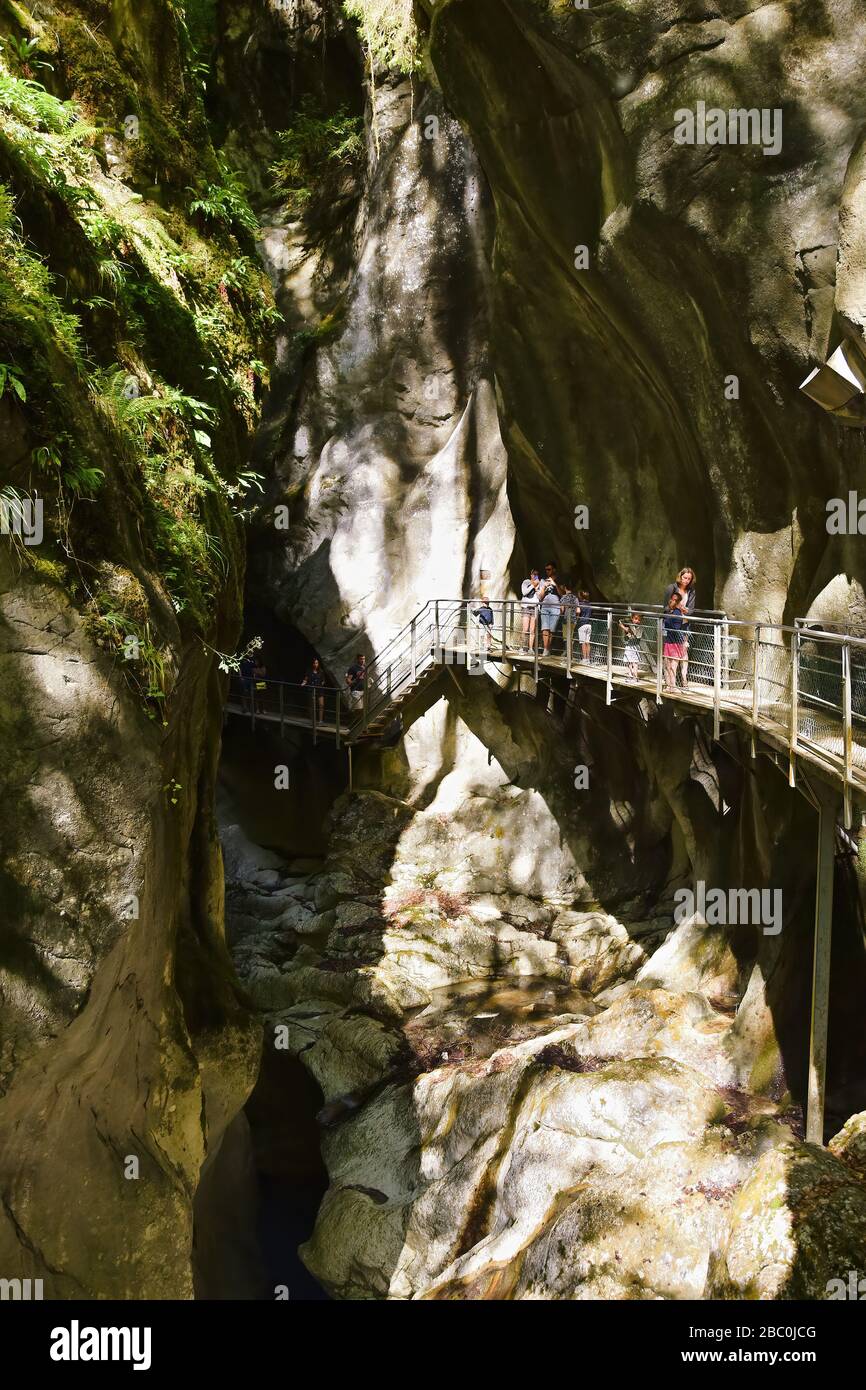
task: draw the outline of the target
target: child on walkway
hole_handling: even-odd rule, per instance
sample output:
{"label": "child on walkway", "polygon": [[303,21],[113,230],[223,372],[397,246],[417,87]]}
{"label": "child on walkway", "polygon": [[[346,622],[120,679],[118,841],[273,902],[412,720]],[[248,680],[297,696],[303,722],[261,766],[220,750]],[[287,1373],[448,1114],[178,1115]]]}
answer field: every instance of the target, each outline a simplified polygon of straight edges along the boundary
{"label": "child on walkway", "polygon": [[585,589],[580,591],[578,595],[579,605],[579,614],[578,637],[581,647],[581,655],[584,662],[589,663],[591,659],[591,628],[593,612],[589,599],[589,594]]}
{"label": "child on walkway", "polygon": [[689,622],[685,599],[677,588],[670,595],[668,601],[668,610],[663,617],[663,650],[665,681],[665,688],[669,691],[674,691],[677,687],[677,671],[681,671],[683,689],[687,688],[685,670],[687,659],[687,649],[685,624]]}
{"label": "child on walkway", "polygon": [[640,615],[633,610],[628,620],[618,622],[625,639],[625,661],[628,668],[630,681],[637,682],[639,668],[642,661],[640,647],[642,632],[642,624]]}
{"label": "child on walkway", "polygon": [[579,609],[577,598],[573,591],[571,580],[563,580],[562,587],[561,606],[563,622],[563,627],[566,633],[573,632],[577,623],[577,617]]}

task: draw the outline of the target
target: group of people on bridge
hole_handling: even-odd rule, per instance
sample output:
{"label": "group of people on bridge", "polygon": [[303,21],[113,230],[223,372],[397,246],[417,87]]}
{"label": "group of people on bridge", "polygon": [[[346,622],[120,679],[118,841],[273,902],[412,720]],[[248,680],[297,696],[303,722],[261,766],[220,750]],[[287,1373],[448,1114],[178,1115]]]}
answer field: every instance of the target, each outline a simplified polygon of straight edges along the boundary
{"label": "group of people on bridge", "polygon": [[[524,653],[534,652],[540,630],[542,655],[550,655],[560,624],[572,624],[580,649],[580,660],[591,664],[593,605],[588,591],[581,586],[576,592],[570,579],[559,579],[555,562],[545,564],[543,575],[534,568],[522,582],[519,602],[521,611],[520,648]],[[688,688],[688,625],[696,603],[696,576],[692,566],[684,566],[664,591],[662,620],[665,689]],[[635,609],[618,622],[625,642],[625,660],[631,680],[638,681],[644,661],[642,643],[646,619]],[[266,689],[266,670],[260,650],[246,653],[239,663],[242,707],[255,714],[257,691]],[[319,657],[314,655],[300,685],[309,689],[320,721],[324,720],[326,691],[331,687]],[[367,678],[367,656],[360,651],[345,672],[344,694],[352,705],[361,703]],[[490,647],[494,622],[494,611],[485,595],[472,609]]]}
{"label": "group of people on bridge", "polygon": [[[535,650],[539,626],[543,655],[549,655],[560,623],[571,623],[575,629],[583,663],[591,663],[593,607],[588,590],[582,587],[575,591],[571,580],[558,578],[556,565],[550,561],[544,567],[543,578],[538,569],[532,569],[521,585],[522,649],[525,654]],[[692,566],[684,566],[663,593],[663,655],[665,688],[669,690],[688,686],[688,625],[696,603],[696,576]],[[644,633],[644,619],[636,609],[618,623],[625,641],[625,660],[631,680],[638,681],[643,663],[641,644]],[[486,630],[488,648],[494,620],[493,610],[485,598],[473,612]]]}

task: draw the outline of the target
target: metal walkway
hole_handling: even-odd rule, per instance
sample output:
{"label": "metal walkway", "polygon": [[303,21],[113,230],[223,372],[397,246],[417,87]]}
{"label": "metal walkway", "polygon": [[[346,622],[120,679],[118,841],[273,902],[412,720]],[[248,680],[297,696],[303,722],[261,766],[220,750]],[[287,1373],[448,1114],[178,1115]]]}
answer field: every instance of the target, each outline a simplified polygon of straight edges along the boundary
{"label": "metal walkway", "polygon": [[[607,705],[630,696],[712,716],[714,739],[719,739],[723,721],[749,732],[753,758],[759,740],[784,767],[791,787],[798,787],[818,812],[816,902],[806,1130],[807,1141],[823,1144],[835,839],[839,808],[847,829],[852,825],[854,793],[866,794],[866,639],[821,630],[801,620],[789,626],[756,623],[717,613],[696,612],[688,622],[686,688],[671,686],[665,658],[662,610],[658,605],[593,605],[588,629],[569,608],[555,613],[554,631],[544,637],[538,609],[526,609],[520,600],[486,602],[479,600],[430,600],[369,664],[363,698],[333,687],[315,689],[267,679],[244,689],[239,678],[233,677],[226,711],[273,724],[311,730],[315,741],[324,736],[348,747],[351,786],[352,745],[386,734],[405,705],[449,668],[462,667],[468,675],[485,675],[507,690],[527,683],[536,691],[541,672],[558,673],[567,680],[603,683]],[[625,626],[636,612],[632,633]]]}
{"label": "metal walkway", "polygon": [[[538,617],[515,600],[489,602],[493,625],[479,621],[480,600],[430,600],[369,664],[363,699],[333,687],[317,689],[267,679],[251,696],[233,676],[227,711],[290,727],[311,729],[313,735],[349,745],[381,736],[405,706],[446,667],[463,668],[470,676],[487,673],[503,683],[494,670],[531,670],[536,682],[542,670],[565,672],[566,678],[603,682],[608,705],[626,691],[712,715],[714,736],[718,739],[723,720],[738,725],[785,757],[791,786],[796,784],[798,764],[810,765],[842,791],[846,827],[851,825],[853,792],[866,792],[866,639],[818,630],[799,622],[793,626],[758,624],[719,614],[695,613],[688,625],[687,688],[666,688],[661,608],[651,605],[593,605],[588,645],[580,642],[576,615],[565,611],[545,647]],[[633,610],[639,614],[637,648],[640,657],[635,680],[630,676],[625,651],[628,638],[622,627]]]}

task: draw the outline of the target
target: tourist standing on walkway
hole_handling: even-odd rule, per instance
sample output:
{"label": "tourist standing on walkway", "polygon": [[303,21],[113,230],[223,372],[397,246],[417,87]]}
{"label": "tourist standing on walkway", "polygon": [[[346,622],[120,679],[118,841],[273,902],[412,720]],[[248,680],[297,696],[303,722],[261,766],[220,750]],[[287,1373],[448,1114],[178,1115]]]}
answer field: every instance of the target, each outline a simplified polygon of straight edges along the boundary
{"label": "tourist standing on walkway", "polygon": [[582,660],[588,663],[591,659],[591,637],[593,612],[588,591],[581,589],[578,595],[578,639],[580,643]]}
{"label": "tourist standing on walkway", "polygon": [[325,694],[324,696],[325,677],[318,657],[314,657],[311,667],[301,684],[311,688],[312,699],[317,702],[319,722],[323,721],[324,717]]}
{"label": "tourist standing on walkway", "polygon": [[578,600],[575,594],[570,580],[563,580],[562,587],[561,606],[563,618],[563,627],[565,631],[573,634],[577,624],[577,617],[579,609]]}
{"label": "tourist standing on walkway", "polygon": [[253,705],[252,709],[255,714],[259,705],[263,703],[262,697],[267,690],[266,679],[267,672],[262,653],[260,649],[253,653],[252,692]]}
{"label": "tourist standing on walkway", "polygon": [[543,649],[545,655],[550,653],[552,639],[561,618],[560,590],[557,578],[555,565],[548,563],[545,567],[545,577],[539,588],[540,617]]}
{"label": "tourist standing on walkway", "polygon": [[675,581],[666,588],[664,594],[664,607],[667,611],[671,595],[677,590],[685,601],[685,610],[689,618],[694,611],[696,603],[696,578],[694,570],[688,565],[679,571]]}
{"label": "tourist standing on walkway", "polygon": [[255,713],[255,662],[252,654],[248,652],[241,659],[239,665],[239,673],[241,685],[241,704],[243,713],[249,708],[250,713]]}
{"label": "tourist standing on walkway", "polygon": [[642,622],[639,614],[633,610],[628,620],[624,621],[620,620],[619,625],[625,639],[625,661],[628,668],[630,679],[636,682],[638,678],[639,668],[642,663],[640,645],[642,634]]}
{"label": "tourist standing on walkway", "polygon": [[366,680],[366,659],[364,653],[357,653],[355,661],[351,663],[345,674],[346,684],[351,698],[356,704],[362,699]]}
{"label": "tourist standing on walkway", "polygon": [[540,586],[540,577],[538,569],[532,569],[528,578],[522,581],[521,589],[522,625],[522,649],[526,652],[534,650],[536,641],[536,632],[538,609],[538,590]]}
{"label": "tourist standing on walkway", "polygon": [[677,686],[677,671],[681,672],[683,689],[687,689],[686,669],[687,655],[685,624],[689,621],[684,596],[675,585],[668,601],[667,610],[663,618],[663,651],[665,682],[665,688],[669,691],[674,691]]}
{"label": "tourist standing on walkway", "polygon": [[[695,609],[696,601],[696,577],[693,568],[685,565],[679,572],[674,583],[666,587],[664,595],[664,607],[667,611],[670,595],[676,591],[681,595],[685,605],[684,611],[687,617],[691,617]],[[680,668],[684,688],[687,684],[688,672],[688,659],[689,639],[688,632],[683,631],[684,659]]]}

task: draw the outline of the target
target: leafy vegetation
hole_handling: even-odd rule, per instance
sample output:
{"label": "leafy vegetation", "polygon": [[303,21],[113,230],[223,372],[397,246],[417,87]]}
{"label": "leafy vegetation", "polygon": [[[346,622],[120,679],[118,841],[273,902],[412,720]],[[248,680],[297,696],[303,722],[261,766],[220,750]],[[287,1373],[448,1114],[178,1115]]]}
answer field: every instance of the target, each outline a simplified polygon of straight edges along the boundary
{"label": "leafy vegetation", "polygon": [[0,397],[8,390],[18,397],[22,402],[26,400],[26,390],[18,369],[14,365],[6,363],[0,363]]}
{"label": "leafy vegetation", "polygon": [[315,184],[321,178],[323,169],[349,169],[356,165],[363,155],[362,120],[343,107],[331,115],[319,115],[312,98],[306,97],[295,114],[291,127],[277,134],[279,154],[270,167],[276,190],[288,199],[299,212],[311,196]]}
{"label": "leafy vegetation", "polygon": [[201,192],[191,187],[188,191],[195,194],[188,209],[192,215],[199,215],[207,222],[218,224],[231,231],[252,234],[258,229],[258,221],[250,205],[242,182],[238,174],[230,168],[221,155],[219,160],[220,180],[208,183]]}
{"label": "leafy vegetation", "polygon": [[373,61],[408,74],[421,68],[421,48],[413,11],[413,0],[344,0],[344,7],[348,15],[358,21],[360,34],[372,68]]}
{"label": "leafy vegetation", "polygon": [[[172,686],[176,637],[210,636],[226,579],[241,564],[236,518],[256,477],[246,470],[244,443],[255,423],[267,377],[265,342],[276,313],[268,286],[250,253],[257,224],[239,178],[204,140],[192,165],[188,150],[178,150],[174,168],[187,172],[156,204],[101,171],[103,140],[78,102],[57,99],[37,81],[37,47],[28,40],[0,46],[0,395],[13,402],[27,448],[2,493],[11,500],[25,492],[44,501],[45,541],[40,546],[15,546],[21,561],[46,581],[59,584],[82,609],[96,641],[115,658],[155,719]],[[62,67],[74,53],[76,74],[102,117],[107,96],[98,84],[119,81],[111,47],[78,19],[58,15]],[[133,527],[156,585],[167,594],[178,620],[173,628],[136,582],[101,582],[102,567],[121,572]],[[136,110],[121,93],[119,110]]]}

